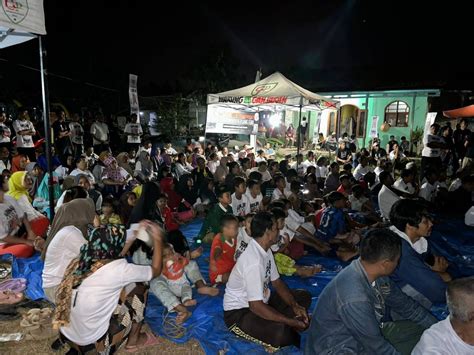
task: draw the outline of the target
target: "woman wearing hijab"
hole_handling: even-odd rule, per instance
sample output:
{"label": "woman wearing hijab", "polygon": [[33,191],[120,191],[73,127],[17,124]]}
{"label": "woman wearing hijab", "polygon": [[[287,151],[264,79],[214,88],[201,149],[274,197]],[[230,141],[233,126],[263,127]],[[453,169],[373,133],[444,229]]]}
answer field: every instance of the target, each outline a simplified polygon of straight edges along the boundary
{"label": "woman wearing hijab", "polygon": [[193,206],[196,202],[198,197],[198,192],[195,186],[194,185],[194,181],[191,176],[190,174],[184,176],[179,180],[178,185],[177,191],[187,203]]}
{"label": "woman wearing hijab", "polygon": [[18,154],[12,158],[11,165],[11,170],[13,173],[19,171],[25,171],[26,169],[26,167],[29,162],[28,157],[20,154]]}
{"label": "woman wearing hijab", "polygon": [[42,252],[42,257],[44,261],[44,267],[42,275],[43,284],[43,288],[46,297],[50,302],[55,303],[55,293],[58,286],[61,282],[67,267],[73,259],[77,257],[83,244],[87,243],[85,238],[87,235],[87,226],[93,223],[96,215],[93,201],[88,198],[78,198],[62,205],[58,210],[54,218],[49,234]]}
{"label": "woman wearing hijab", "polygon": [[123,168],[130,176],[133,176],[133,170],[129,163],[129,157],[128,153],[124,152],[123,152],[119,154],[118,155],[116,159],[119,167]]}
{"label": "woman wearing hijab", "polygon": [[134,352],[144,347],[155,345],[158,340],[150,333],[141,333],[147,294],[147,290],[143,282],[147,282],[160,275],[162,268],[162,247],[163,237],[161,229],[155,224],[144,220],[141,226],[146,229],[153,242],[153,252],[151,265],[137,265],[129,263],[122,256],[126,238],[125,226],[115,225],[91,229],[87,236],[88,243],[82,245],[78,258],[73,259],[66,269],[63,279],[56,292],[56,307],[53,320],[53,327],[60,330],[62,340],[79,353],[114,353],[125,343],[125,351]]}
{"label": "woman wearing hijab", "polygon": [[137,200],[137,196],[134,192],[130,191],[123,194],[120,199],[120,218],[122,222],[124,225],[128,225],[128,222],[130,218],[132,211],[136,204]]}
{"label": "woman wearing hijab", "polygon": [[153,177],[154,173],[154,169],[152,160],[150,158],[150,154],[146,151],[141,151],[137,160],[135,168],[135,175],[139,177],[142,181],[147,181],[151,179]]}
{"label": "woman wearing hijab", "polygon": [[182,179],[180,178],[184,175],[192,174],[191,173],[193,169],[192,165],[187,162],[187,158],[185,154],[183,153],[179,153],[177,159],[176,163],[175,161],[174,171],[178,179]]}
{"label": "woman wearing hijab", "polygon": [[[36,193],[36,197],[34,199],[32,203],[33,207],[40,211],[40,212],[45,213],[50,219],[51,213],[49,206],[49,198],[50,200],[49,191],[49,173],[46,173],[43,178],[40,184]],[[56,203],[61,196],[62,194],[61,188],[59,182],[59,178],[55,172],[53,172],[53,192],[54,200]]]}
{"label": "woman wearing hijab", "polygon": [[[44,240],[37,238],[30,224],[23,211],[13,197],[6,195],[8,188],[8,183],[7,179],[4,175],[0,175],[0,255],[7,254],[11,254],[19,258],[27,258],[34,254],[35,248],[40,248]],[[20,227],[23,226],[27,233],[22,234]]]}
{"label": "woman wearing hijab", "polygon": [[33,183],[31,177],[24,171],[13,173],[8,182],[8,195],[14,198],[21,209],[25,213],[33,231],[38,236],[45,237],[49,224],[49,220],[32,206],[30,197],[28,192]]}

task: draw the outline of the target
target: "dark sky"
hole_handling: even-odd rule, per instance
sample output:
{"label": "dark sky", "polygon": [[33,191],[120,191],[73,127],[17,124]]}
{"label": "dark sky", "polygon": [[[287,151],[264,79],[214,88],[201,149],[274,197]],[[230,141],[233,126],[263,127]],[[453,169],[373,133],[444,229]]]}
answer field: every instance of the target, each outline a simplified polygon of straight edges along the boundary
{"label": "dark sky", "polygon": [[[444,2],[438,5],[431,1],[367,1],[359,0],[335,1],[224,1],[216,2],[194,1],[187,4],[182,1],[71,1],[45,0],[49,68],[52,73],[126,91],[128,73],[139,74],[139,89],[148,90],[151,82],[157,86],[186,80],[191,69],[200,70],[199,65],[215,46],[228,45],[241,65],[235,68],[244,85],[253,79],[257,68],[262,67],[264,75],[279,70],[294,80],[313,89],[363,89],[442,86],[461,89],[474,87],[474,68],[471,48],[473,33],[473,8],[458,1]],[[0,57],[9,60],[10,66],[0,65],[0,74],[11,80],[15,69],[10,63],[20,63],[38,67],[37,42],[33,42],[0,51]],[[31,85],[36,85],[37,76],[33,73]],[[24,84],[28,86],[28,75],[25,74]]]}

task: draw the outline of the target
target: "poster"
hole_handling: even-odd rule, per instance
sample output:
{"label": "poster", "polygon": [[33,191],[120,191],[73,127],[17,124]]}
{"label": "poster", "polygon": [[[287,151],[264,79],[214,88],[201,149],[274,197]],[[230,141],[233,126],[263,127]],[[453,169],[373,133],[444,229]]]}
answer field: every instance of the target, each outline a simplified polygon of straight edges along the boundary
{"label": "poster", "polygon": [[370,137],[373,138],[378,137],[378,124],[379,116],[373,116],[372,119],[372,123],[370,133]]}
{"label": "poster", "polygon": [[424,129],[423,139],[423,143],[426,144],[427,140],[427,136],[430,132],[430,126],[434,123],[437,113],[435,112],[428,112],[426,116],[425,124]]}
{"label": "poster", "polygon": [[140,122],[139,107],[138,99],[137,86],[137,82],[138,78],[137,75],[131,74],[129,76],[129,93],[130,109],[130,113],[132,114],[136,114]]}
{"label": "poster", "polygon": [[320,112],[317,112],[316,118],[314,126],[313,134],[313,138],[312,142],[313,144],[317,144],[319,140],[319,135],[320,125],[321,121],[322,111],[318,111]]}
{"label": "poster", "polygon": [[258,128],[258,114],[250,110],[237,110],[225,107],[221,107],[214,105],[210,105],[207,112],[206,129],[206,133],[215,133],[238,134],[257,134]]}

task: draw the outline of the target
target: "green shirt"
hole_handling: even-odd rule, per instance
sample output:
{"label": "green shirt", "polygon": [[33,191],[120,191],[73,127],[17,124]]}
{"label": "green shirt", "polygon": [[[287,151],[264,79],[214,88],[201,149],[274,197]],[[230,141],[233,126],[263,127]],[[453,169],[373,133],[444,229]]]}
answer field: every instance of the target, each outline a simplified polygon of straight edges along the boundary
{"label": "green shirt", "polygon": [[221,220],[224,215],[229,214],[233,214],[232,207],[230,206],[224,207],[219,203],[214,205],[207,215],[205,219],[198,237],[200,239],[204,238],[208,233],[212,233],[216,234],[221,231]]}

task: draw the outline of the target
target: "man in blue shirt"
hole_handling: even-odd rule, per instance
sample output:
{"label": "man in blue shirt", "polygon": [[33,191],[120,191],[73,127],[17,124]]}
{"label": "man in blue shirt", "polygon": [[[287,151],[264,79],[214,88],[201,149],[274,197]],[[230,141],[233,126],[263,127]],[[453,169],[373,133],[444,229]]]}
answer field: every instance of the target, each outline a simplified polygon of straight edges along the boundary
{"label": "man in blue shirt", "polygon": [[[388,229],[373,229],[363,238],[360,247],[360,258],[354,261],[334,278],[322,292],[313,315],[306,344],[305,353],[322,355],[333,354],[409,354],[420,338],[424,329],[435,323],[436,319],[422,306],[402,292],[388,277],[396,268],[400,257],[401,247],[400,237]],[[394,322],[388,317],[392,308],[406,320]]]}
{"label": "man in blue shirt", "polygon": [[433,223],[430,217],[423,206],[415,200],[403,199],[396,202],[392,207],[390,214],[390,221],[393,225],[389,228],[400,237],[402,245],[402,251],[400,261],[391,278],[401,289],[405,293],[420,303],[428,309],[435,303],[442,303],[446,302],[445,294],[446,292],[446,282],[450,281],[451,277],[446,271],[448,265],[447,261],[443,257],[435,256],[432,261],[432,267],[426,261],[429,255],[428,250],[428,241],[424,238],[430,236]]}

